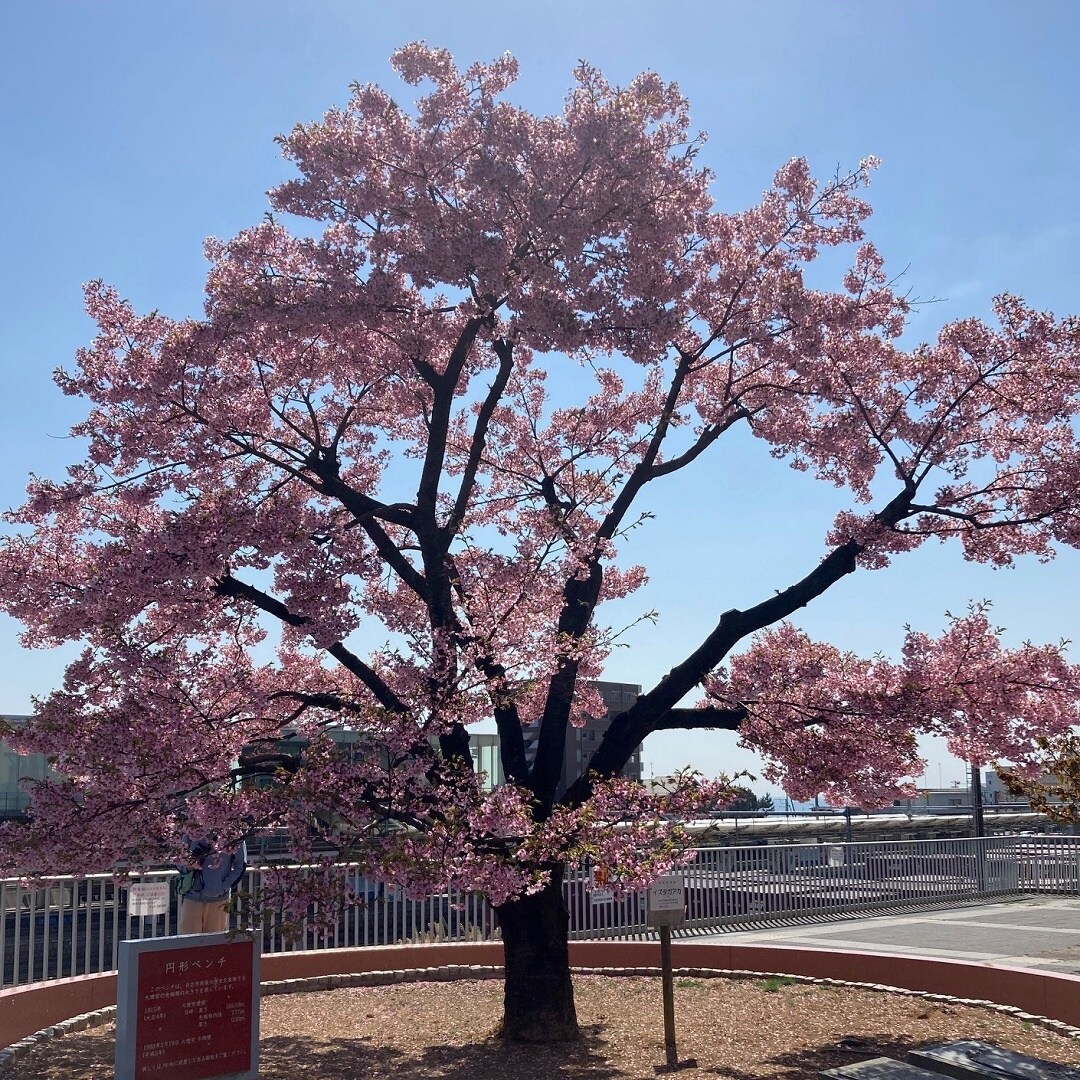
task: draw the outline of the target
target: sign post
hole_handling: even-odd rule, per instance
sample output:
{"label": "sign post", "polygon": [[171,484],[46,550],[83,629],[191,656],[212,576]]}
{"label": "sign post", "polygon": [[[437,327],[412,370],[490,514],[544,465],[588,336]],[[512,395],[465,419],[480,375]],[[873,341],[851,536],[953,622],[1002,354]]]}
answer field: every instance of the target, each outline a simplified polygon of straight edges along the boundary
{"label": "sign post", "polygon": [[656,879],[649,888],[648,899],[648,919],[649,925],[658,927],[660,937],[666,1066],[657,1068],[657,1072],[696,1067],[696,1059],[688,1059],[679,1063],[676,1045],[673,982],[671,952],[671,928],[683,926],[685,921],[685,892],[681,875],[666,875]]}
{"label": "sign post", "polygon": [[115,1080],[256,1080],[258,1073],[259,947],[255,938],[222,934],[203,934],[124,941],[119,944]]}

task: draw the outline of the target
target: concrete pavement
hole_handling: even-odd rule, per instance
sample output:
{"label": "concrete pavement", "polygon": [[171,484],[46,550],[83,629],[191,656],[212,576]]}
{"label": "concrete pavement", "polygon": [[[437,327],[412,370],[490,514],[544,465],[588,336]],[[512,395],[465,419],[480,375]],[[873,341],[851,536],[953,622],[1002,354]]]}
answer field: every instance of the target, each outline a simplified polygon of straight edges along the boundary
{"label": "concrete pavement", "polygon": [[699,937],[694,935],[693,940],[723,940],[729,944],[775,944],[822,950],[853,950],[956,959],[1080,974],[1080,898],[1025,897],[1021,899],[898,915],[870,916],[775,927],[734,930]]}

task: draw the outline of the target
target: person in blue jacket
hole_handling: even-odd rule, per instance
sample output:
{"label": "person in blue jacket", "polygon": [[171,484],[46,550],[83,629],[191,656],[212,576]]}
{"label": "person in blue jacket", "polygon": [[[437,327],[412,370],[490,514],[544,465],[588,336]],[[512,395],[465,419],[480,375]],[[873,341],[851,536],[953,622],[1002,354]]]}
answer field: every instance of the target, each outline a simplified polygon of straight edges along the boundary
{"label": "person in blue jacket", "polygon": [[207,840],[192,844],[191,850],[193,865],[182,867],[178,884],[179,897],[178,934],[218,933],[228,930],[231,893],[245,874],[247,853],[244,841],[232,849],[218,850]]}

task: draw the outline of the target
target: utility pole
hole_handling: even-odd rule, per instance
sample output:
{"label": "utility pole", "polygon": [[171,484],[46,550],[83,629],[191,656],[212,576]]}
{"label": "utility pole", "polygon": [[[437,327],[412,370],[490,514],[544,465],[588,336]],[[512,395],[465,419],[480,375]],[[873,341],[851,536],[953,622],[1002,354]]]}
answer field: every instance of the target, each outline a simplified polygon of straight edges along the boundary
{"label": "utility pole", "polygon": [[978,763],[972,761],[970,765],[971,775],[972,807],[973,817],[973,833],[976,840],[976,859],[977,887],[980,893],[985,890],[986,882],[986,852],[984,818],[980,767]]}
{"label": "utility pole", "polygon": [[973,835],[977,838],[983,838],[985,834],[984,812],[980,766],[973,761],[970,766],[971,772],[972,805],[973,815]]}

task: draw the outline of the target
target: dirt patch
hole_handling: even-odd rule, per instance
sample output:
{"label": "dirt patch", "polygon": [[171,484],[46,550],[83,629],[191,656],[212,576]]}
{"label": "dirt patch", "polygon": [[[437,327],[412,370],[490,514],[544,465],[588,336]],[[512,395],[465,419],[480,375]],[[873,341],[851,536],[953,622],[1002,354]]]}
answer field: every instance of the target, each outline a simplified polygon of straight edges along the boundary
{"label": "dirt patch", "polygon": [[[551,1077],[588,1080],[655,1077],[654,1066],[664,1062],[660,979],[653,977],[574,977],[582,1040],[573,1045],[508,1047],[490,1037],[501,1008],[501,981],[432,982],[288,994],[262,1000],[260,1080],[353,1080],[356,1076],[400,1080],[536,1080]],[[1067,1065],[1080,1066],[1080,1040],[993,1010],[894,993],[793,982],[781,979],[677,978],[675,994],[679,1059],[696,1057],[698,1069],[680,1075],[720,1076],[730,1080],[817,1080],[818,1071],[880,1055],[902,1057],[911,1049],[948,1039],[975,1038]],[[114,1026],[64,1035],[40,1046],[2,1072],[3,1080],[102,1080],[113,1075]]]}

